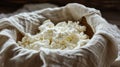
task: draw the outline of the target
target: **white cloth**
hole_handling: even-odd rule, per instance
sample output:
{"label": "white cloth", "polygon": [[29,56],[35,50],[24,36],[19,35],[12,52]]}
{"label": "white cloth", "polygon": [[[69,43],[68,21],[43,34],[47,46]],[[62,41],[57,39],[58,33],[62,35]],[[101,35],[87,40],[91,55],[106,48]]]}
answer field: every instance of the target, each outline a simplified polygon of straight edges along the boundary
{"label": "white cloth", "polygon": [[[70,4],[69,4],[63,7],[51,8],[40,10],[34,12],[28,13],[23,13],[7,18],[0,19],[0,67],[110,67],[117,57],[118,53],[117,45],[119,44],[120,36],[120,32],[116,26],[114,25],[109,24],[106,20],[102,18],[99,11],[95,9],[86,7],[80,4],[74,3]],[[89,24],[93,30],[94,34],[90,41],[84,46],[78,49],[72,50],[60,50],[54,49],[40,48],[40,51],[30,50],[20,47],[16,42],[22,38],[26,32],[27,33],[36,34],[38,31],[38,27],[44,20],[49,19],[56,23],[61,21],[74,20],[81,20],[83,16],[84,17],[85,17],[87,21],[88,25]]]}

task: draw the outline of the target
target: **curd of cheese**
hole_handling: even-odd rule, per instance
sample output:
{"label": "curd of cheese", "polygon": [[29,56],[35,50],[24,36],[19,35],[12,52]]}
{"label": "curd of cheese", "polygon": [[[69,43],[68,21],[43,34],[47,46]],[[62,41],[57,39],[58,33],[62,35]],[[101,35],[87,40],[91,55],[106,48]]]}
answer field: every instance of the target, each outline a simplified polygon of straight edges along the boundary
{"label": "curd of cheese", "polygon": [[28,49],[39,50],[40,48],[41,47],[53,49],[69,50],[76,49],[74,48],[80,47],[84,45],[90,40],[88,34],[87,36],[84,32],[86,31],[86,27],[84,26],[79,25],[79,22],[74,22],[70,21],[66,22],[60,22],[57,24],[56,25],[49,20],[45,20],[47,21],[44,21],[42,25],[39,26],[39,28],[40,32],[35,35],[32,35],[28,33],[22,38],[22,41],[18,41],[18,44],[23,47]]}

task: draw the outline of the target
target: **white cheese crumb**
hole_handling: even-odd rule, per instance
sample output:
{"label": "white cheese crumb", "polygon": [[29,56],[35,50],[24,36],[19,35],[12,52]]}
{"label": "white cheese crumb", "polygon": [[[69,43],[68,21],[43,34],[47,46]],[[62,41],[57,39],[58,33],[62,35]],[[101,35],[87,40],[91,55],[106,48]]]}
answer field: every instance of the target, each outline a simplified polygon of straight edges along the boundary
{"label": "white cheese crumb", "polygon": [[78,47],[80,47],[84,45],[90,40],[88,36],[88,34],[87,36],[84,32],[86,31],[86,27],[84,26],[79,25],[79,22],[76,22],[68,21],[68,23],[66,22],[61,22],[57,24],[56,25],[49,20],[45,20],[43,24],[39,26],[39,28],[40,32],[38,34],[34,35],[29,34],[27,33],[22,39],[22,41],[19,41],[18,44],[23,47],[26,48],[35,50],[39,50],[40,48],[41,47],[53,49],[57,49],[66,50],[64,49],[68,50],[66,49],[70,50],[68,49],[74,49]]}

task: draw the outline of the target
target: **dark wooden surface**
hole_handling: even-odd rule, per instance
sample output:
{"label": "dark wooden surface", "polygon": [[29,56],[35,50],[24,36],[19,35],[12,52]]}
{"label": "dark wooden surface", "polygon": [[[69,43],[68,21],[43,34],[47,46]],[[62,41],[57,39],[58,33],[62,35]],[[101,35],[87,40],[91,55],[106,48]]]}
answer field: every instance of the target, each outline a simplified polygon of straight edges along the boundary
{"label": "dark wooden surface", "polygon": [[97,8],[104,9],[104,8],[107,9],[112,9],[110,8],[115,9],[120,9],[119,5],[120,7],[120,0],[1,0],[0,2],[0,6],[7,6],[11,7],[9,6],[14,7],[20,7],[22,5],[29,3],[46,3],[47,2],[59,5],[60,6],[66,5],[68,3],[72,3],[70,2],[74,3],[72,2],[79,3],[84,4],[84,5]]}

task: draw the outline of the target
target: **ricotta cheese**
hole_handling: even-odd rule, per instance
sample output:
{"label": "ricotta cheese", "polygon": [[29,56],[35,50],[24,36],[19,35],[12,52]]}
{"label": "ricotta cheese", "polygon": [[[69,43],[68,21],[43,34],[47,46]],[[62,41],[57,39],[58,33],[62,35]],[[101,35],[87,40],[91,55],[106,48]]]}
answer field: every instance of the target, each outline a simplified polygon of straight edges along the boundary
{"label": "ricotta cheese", "polygon": [[88,34],[87,36],[84,32],[86,31],[86,27],[84,26],[79,25],[79,22],[74,22],[70,21],[66,22],[60,22],[57,24],[56,25],[49,20],[45,20],[47,21],[44,21],[42,25],[39,26],[39,28],[40,32],[35,35],[30,35],[32,34],[26,33],[26,34],[22,39],[22,41],[18,41],[18,44],[23,47],[28,49],[39,50],[40,48],[41,47],[53,49],[69,50],[75,49],[80,47],[84,45],[90,40]]}

